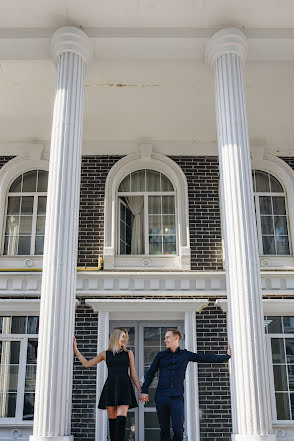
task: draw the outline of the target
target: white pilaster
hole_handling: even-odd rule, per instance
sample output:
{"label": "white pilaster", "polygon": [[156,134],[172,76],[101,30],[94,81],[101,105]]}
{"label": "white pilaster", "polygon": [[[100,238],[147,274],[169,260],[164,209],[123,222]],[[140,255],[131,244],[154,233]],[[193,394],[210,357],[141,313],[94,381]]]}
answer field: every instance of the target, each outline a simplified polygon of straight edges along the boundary
{"label": "white pilaster", "polygon": [[207,49],[207,60],[214,67],[215,79],[215,93],[221,185],[221,194],[223,233],[225,247],[229,321],[229,339],[232,345],[231,376],[233,419],[233,431],[232,440],[237,441],[272,441],[277,438],[272,433],[271,414],[268,375],[266,363],[261,294],[261,288],[252,182],[247,122],[243,83],[243,71],[242,66],[247,52],[247,39],[239,29],[230,28],[219,31],[210,39]]}
{"label": "white pilaster", "polygon": [[[107,414],[105,410],[101,410],[97,408],[99,400],[102,390],[102,389],[107,377],[107,370],[106,363],[102,362],[97,365],[97,394],[96,392],[97,402],[96,409],[97,409],[96,418],[96,441],[106,441],[107,437]],[[98,316],[98,334],[97,353],[107,350],[109,341],[109,312],[99,311]]]}
{"label": "white pilaster", "polygon": [[77,248],[82,134],[85,64],[89,60],[90,54],[89,41],[87,35],[79,29],[71,27],[63,27],[55,33],[52,40],[52,55],[57,65],[57,78],[51,140],[45,241],[40,313],[40,323],[34,425],[34,431],[30,441],[48,440],[53,441],[70,441],[72,380],[73,351],[72,347],[76,283]]}
{"label": "white pilaster", "polygon": [[[199,399],[198,390],[198,372],[197,363],[189,363],[186,372],[186,384],[187,386],[185,390],[186,401],[187,435],[188,441],[200,441],[200,435]],[[197,352],[196,325],[196,311],[185,312],[185,348],[190,351]]]}

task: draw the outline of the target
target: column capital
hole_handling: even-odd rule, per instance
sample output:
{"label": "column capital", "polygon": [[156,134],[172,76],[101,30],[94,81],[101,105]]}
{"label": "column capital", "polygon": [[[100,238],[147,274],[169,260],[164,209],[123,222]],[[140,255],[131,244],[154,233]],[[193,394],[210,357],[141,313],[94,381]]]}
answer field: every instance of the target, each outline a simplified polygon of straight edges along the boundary
{"label": "column capital", "polygon": [[54,34],[51,41],[51,55],[56,65],[57,64],[59,56],[67,52],[71,52],[76,54],[80,56],[87,65],[90,61],[91,55],[91,48],[90,41],[86,33],[80,29],[75,27],[69,26],[64,26],[66,27],[59,28]]}
{"label": "column capital", "polygon": [[241,30],[237,28],[232,27],[222,29],[215,33],[209,40],[206,47],[206,52],[205,56],[207,63],[211,66],[213,66],[216,60],[223,55],[232,53],[238,55],[242,60],[243,63],[246,58],[248,45],[247,38]]}

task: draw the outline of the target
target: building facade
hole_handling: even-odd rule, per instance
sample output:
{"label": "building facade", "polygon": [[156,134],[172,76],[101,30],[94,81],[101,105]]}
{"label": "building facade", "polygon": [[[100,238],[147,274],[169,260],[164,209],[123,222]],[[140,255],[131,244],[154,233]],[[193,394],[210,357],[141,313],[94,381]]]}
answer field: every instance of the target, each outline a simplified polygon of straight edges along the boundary
{"label": "building facade", "polygon": [[[75,20],[41,30],[3,29],[0,57],[3,61],[1,89],[5,100],[0,147],[0,355],[0,440],[75,440],[107,441],[107,413],[96,408],[107,373],[104,363],[86,370],[72,354],[72,337],[75,333],[80,351],[88,358],[107,348],[109,332],[115,326],[126,326],[130,335],[129,347],[134,351],[140,381],[158,351],[163,350],[165,329],[177,326],[183,333],[182,346],[196,352],[225,353],[230,342],[233,356],[227,365],[189,364],[185,382],[185,441],[255,441],[294,440],[294,155],[291,117],[293,57],[290,53],[293,38],[290,27],[274,31],[269,26],[232,26],[228,18],[226,26],[184,27],[106,27],[90,25],[77,26]],[[154,399],[156,378],[150,390],[150,402],[128,413],[126,441],[156,441],[160,439]],[[28,47],[21,53],[21,40]]]}

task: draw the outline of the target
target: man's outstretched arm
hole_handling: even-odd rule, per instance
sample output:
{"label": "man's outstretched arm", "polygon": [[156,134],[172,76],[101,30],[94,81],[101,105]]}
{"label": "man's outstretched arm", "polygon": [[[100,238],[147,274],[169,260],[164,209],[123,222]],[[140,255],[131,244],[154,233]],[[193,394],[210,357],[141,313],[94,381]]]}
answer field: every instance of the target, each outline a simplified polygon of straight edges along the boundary
{"label": "man's outstretched arm", "polygon": [[149,369],[146,374],[144,383],[142,386],[141,390],[141,394],[148,395],[148,391],[149,387],[152,382],[155,375],[159,367],[159,352],[154,359]]}
{"label": "man's outstretched arm", "polygon": [[189,361],[191,361],[201,363],[223,363],[228,361],[231,357],[231,349],[229,344],[227,354],[223,355],[207,354],[201,354],[190,352],[189,351],[190,358],[189,356]]}

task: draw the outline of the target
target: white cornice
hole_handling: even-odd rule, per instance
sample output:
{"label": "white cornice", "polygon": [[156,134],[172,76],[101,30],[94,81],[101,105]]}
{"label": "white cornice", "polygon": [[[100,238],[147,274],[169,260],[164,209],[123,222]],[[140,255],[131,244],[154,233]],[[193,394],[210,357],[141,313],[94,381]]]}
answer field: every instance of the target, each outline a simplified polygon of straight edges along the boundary
{"label": "white cornice", "polygon": [[[196,59],[203,60],[203,49],[212,35],[220,29],[202,28],[168,27],[164,28],[116,28],[84,28],[83,30],[88,36],[94,48],[94,56],[95,60],[104,59],[121,59],[125,58],[142,59]],[[50,41],[56,29],[48,28],[7,28],[0,30],[0,60],[50,60]],[[248,38],[248,60],[273,61],[289,61],[294,60],[294,29],[259,29],[242,29]]]}

